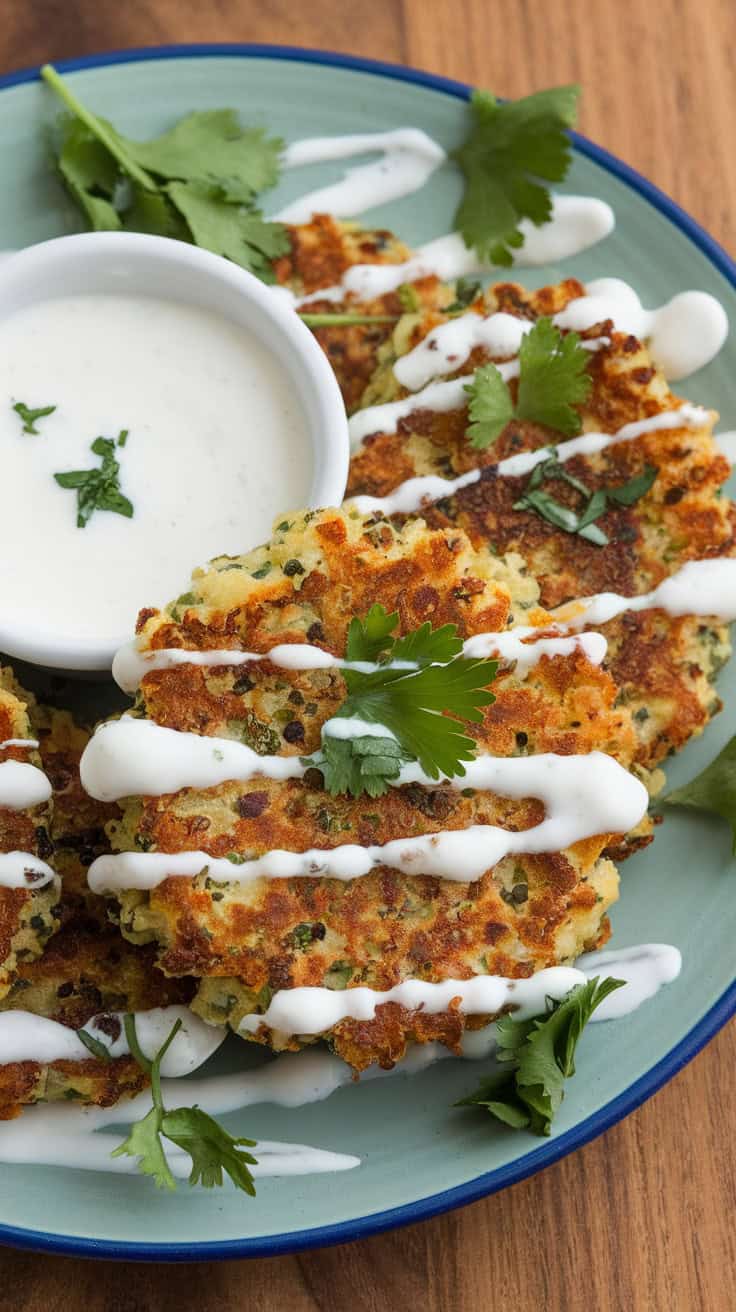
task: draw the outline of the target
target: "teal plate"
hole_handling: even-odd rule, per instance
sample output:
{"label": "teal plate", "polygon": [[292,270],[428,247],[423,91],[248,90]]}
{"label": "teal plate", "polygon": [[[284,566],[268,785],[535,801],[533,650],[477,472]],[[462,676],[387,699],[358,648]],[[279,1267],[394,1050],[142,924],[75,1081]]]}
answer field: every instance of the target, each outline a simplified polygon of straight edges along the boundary
{"label": "teal plate", "polygon": [[[271,1254],[357,1238],[460,1206],[529,1175],[593,1138],[642,1102],[683,1066],[736,1010],[733,946],[736,929],[733,865],[727,828],[700,815],[668,814],[652,848],[625,863],[621,901],[613,915],[615,945],[665,941],[682,949],[683,975],[625,1021],[594,1026],[581,1046],[578,1071],[547,1142],[450,1107],[476,1083],[478,1071],[467,1063],[449,1060],[423,1074],[345,1088],[325,1102],[292,1111],[263,1106],[226,1118],[230,1128],[255,1138],[290,1140],[361,1156],[361,1167],[343,1174],[260,1181],[256,1201],[228,1189],[160,1194],[147,1179],[35,1167],[3,1166],[0,1181],[0,1241],[42,1250],[141,1260],[192,1260]],[[288,139],[331,132],[374,131],[415,124],[449,148],[463,139],[468,88],[424,73],[322,53],[268,47],[210,46],[131,51],[61,64],[82,99],[133,137],[152,136],[192,109],[235,106],[247,123],[259,122]],[[736,321],[736,266],[696,224],[642,177],[579,137],[566,190],[600,196],[616,210],[616,229],[603,243],[562,265],[520,272],[521,280],[534,286],[566,277],[619,276],[631,282],[649,306],[691,286],[714,293]],[[33,70],[0,79],[0,166],[3,183],[0,249],[17,247],[76,230],[79,220],[49,170],[44,133],[55,107]],[[459,192],[458,175],[448,164],[420,194],[367,213],[366,221],[393,228],[412,245],[448,231]],[[727,709],[672,765],[669,778],[678,785],[703,768],[735,730],[736,661],[720,682]],[[728,345],[716,360],[685,384],[689,399],[720,409],[723,428],[736,427],[732,348]],[[338,165],[301,170],[281,183],[272,206],[338,176]]]}

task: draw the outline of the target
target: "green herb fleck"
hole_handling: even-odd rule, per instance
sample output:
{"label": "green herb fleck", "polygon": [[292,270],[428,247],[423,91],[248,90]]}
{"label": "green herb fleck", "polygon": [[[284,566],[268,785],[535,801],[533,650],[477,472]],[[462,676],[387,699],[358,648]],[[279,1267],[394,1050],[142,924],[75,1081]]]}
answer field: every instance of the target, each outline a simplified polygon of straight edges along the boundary
{"label": "green herb fleck", "polygon": [[[134,510],[131,502],[120,490],[120,465],[115,456],[116,440],[99,437],[91,445],[91,451],[101,459],[100,467],[87,470],[80,470],[54,474],[55,481],[63,488],[77,491],[77,527],[84,528],[95,511],[108,511],[129,518],[133,518]],[[124,445],[128,430],[122,430],[117,442]]]}
{"label": "green herb fleck", "polygon": [[55,405],[33,408],[19,401],[12,406],[13,411],[17,413],[23,422],[22,432],[35,435],[39,435],[39,430],[35,425],[38,420],[47,416],[55,412],[57,406]]}
{"label": "green herb fleck", "polygon": [[105,1062],[110,1062],[111,1056],[108,1047],[102,1042],[89,1033],[86,1029],[81,1028],[76,1032],[77,1036],[83,1044],[90,1052],[95,1057]]}
{"label": "green herb fleck", "polygon": [[[608,545],[609,538],[596,522],[607,510],[610,503],[629,507],[652,487],[658,472],[657,467],[647,465],[642,472],[618,487],[592,490],[578,479],[569,474],[553,449],[549,458],[535,466],[521,498],[514,503],[514,509],[534,512],[554,526],[572,534],[576,534],[598,546]],[[548,479],[556,479],[564,482],[586,499],[582,510],[576,511],[558,501],[540,486]]]}

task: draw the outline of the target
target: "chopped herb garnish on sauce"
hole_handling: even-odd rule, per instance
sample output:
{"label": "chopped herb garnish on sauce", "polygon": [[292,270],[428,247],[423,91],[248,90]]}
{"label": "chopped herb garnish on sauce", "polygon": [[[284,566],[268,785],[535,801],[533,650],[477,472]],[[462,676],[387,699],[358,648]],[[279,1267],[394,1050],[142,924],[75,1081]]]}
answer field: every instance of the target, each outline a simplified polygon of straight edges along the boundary
{"label": "chopped herb garnish on sauce", "polygon": [[117,440],[99,437],[91,444],[91,451],[101,459],[99,467],[86,470],[69,471],[54,474],[55,481],[63,488],[77,491],[77,527],[84,528],[95,511],[108,511],[132,519],[134,512],[133,504],[120,490],[120,465],[115,456],[116,447],[124,448],[128,435],[128,430],[122,430]]}
{"label": "chopped herb garnish on sauce", "polygon": [[162,135],[144,143],[128,139],[83,104],[51,64],[41,70],[41,77],[65,105],[70,115],[64,122],[56,161],[63,181],[93,229],[138,231],[182,239],[227,257],[269,282],[274,280],[272,262],[290,249],[287,230],[282,224],[265,220],[255,203],[257,195],[277,182],[283,145],[279,138],[269,138],[261,128],[242,128],[233,109],[208,110],[190,113]]}
{"label": "chopped herb garnish on sauce", "polygon": [[31,407],[20,401],[12,405],[13,411],[18,414],[22,422],[22,432],[38,436],[39,431],[36,425],[37,421],[55,412],[57,405],[51,405],[40,407]]}
{"label": "chopped herb garnish on sauce", "polygon": [[509,422],[514,419],[545,425],[570,437],[580,432],[582,424],[580,413],[572,407],[583,404],[589,394],[591,382],[587,369],[589,357],[575,332],[564,334],[547,318],[541,318],[523,338],[519,353],[519,383],[516,404],[512,400],[511,393],[499,370],[492,364],[481,366],[465,389],[470,398],[468,438],[475,449],[483,449],[496,440]]}
{"label": "chopped herb garnish on sauce", "polygon": [[131,1054],[146,1073],[150,1074],[153,1105],[145,1117],[133,1125],[127,1139],[112,1153],[113,1158],[124,1155],[138,1158],[138,1170],[154,1178],[157,1187],[175,1190],[176,1183],[165,1155],[162,1139],[167,1139],[190,1156],[193,1161],[188,1184],[209,1188],[222,1185],[225,1171],[238,1189],[255,1196],[255,1186],[249,1166],[257,1164],[257,1159],[243,1149],[255,1146],[255,1141],[233,1137],[212,1118],[198,1107],[181,1107],[168,1111],[164,1104],[161,1082],[161,1061],[183,1023],[178,1019],[152,1062],[143,1055],[136,1033],[134,1016],[128,1014],[125,1018],[125,1032]]}
{"label": "chopped herb garnish on sauce", "polygon": [[468,247],[474,249],[482,261],[501,266],[511,266],[514,252],[525,243],[520,223],[524,218],[539,226],[547,222],[552,216],[552,198],[547,184],[564,180],[573,154],[567,129],[575,124],[579,87],[565,86],[536,93],[518,100],[500,104],[490,92],[475,90],[470,100],[472,123],[466,142],[453,153],[466,177],[465,191],[454,221]]}
{"label": "chopped herb garnish on sauce", "polygon": [[726,745],[718,755],[703,771],[687,784],[668,793],[662,800],[667,805],[685,807],[713,813],[725,819],[731,827],[733,836],[733,852],[736,857],[736,735]]}
{"label": "chopped herb garnish on sauce", "polygon": [[[496,700],[488,688],[496,674],[497,662],[462,658],[462,642],[453,624],[433,630],[429,622],[401,638],[392,637],[399,617],[376,603],[363,620],[354,617],[349,626],[346,650],[347,660],[377,663],[376,671],[343,670],[348,696],[334,715],[338,718],[354,717],[386,727],[390,734],[378,736],[364,735],[342,740],[326,735],[320,752],[306,762],[322,772],[328,792],[382,796],[405,762],[415,760],[432,779],[464,773],[463,761],[473,759],[477,745],[460,721],[481,722],[481,709]],[[411,662],[409,668],[396,662]]]}
{"label": "chopped herb garnish on sauce", "polygon": [[607,996],[626,982],[621,980],[595,978],[574,988],[560,1001],[548,1000],[546,1013],[527,1020],[515,1020],[509,1014],[497,1022],[498,1044],[496,1059],[506,1068],[482,1082],[474,1093],[459,1101],[456,1106],[479,1107],[513,1129],[528,1128],[533,1134],[549,1136],[551,1123],[563,1100],[565,1080],[575,1074],[574,1058],[577,1044],[590,1017]]}

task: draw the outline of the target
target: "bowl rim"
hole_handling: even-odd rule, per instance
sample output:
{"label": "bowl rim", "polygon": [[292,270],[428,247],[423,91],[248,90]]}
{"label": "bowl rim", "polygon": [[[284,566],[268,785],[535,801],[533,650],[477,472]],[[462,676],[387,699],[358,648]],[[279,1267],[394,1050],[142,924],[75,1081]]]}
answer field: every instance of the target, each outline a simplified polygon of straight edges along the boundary
{"label": "bowl rim", "polygon": [[[692,1060],[736,1012],[736,977],[715,1003],[666,1055],[628,1088],[566,1132],[508,1163],[457,1186],[396,1207],[323,1226],[280,1234],[201,1243],[139,1242],[104,1240],[44,1232],[0,1223],[0,1243],[31,1250],[92,1258],[150,1262],[186,1262],[274,1256],[360,1239],[424,1220],[478,1200],[525,1179],[597,1137],[641,1105]],[[418,85],[467,101],[473,89],[469,84],[403,65],[313,48],[255,43],[180,43],[102,52],[54,62],[60,73],[71,73],[120,64],[171,59],[227,57],[271,59],[347,69]],[[617,178],[666,217],[692,241],[736,290],[736,263],[707,231],[670,197],[631,166],[577,132],[571,132],[574,148]],[[0,91],[40,79],[39,65],[0,76]]]}
{"label": "bowl rim", "polygon": [[[307,508],[314,510],[343,501],[349,466],[349,437],[345,407],[335,375],[315,338],[290,305],[252,273],[210,251],[167,237],[140,233],[92,231],[54,237],[13,252],[3,264],[0,285],[0,320],[5,319],[5,285],[14,284],[7,314],[16,312],[12,299],[19,296],[24,305],[38,304],[64,293],[54,289],[53,279],[72,267],[71,282],[97,295],[112,261],[128,266],[133,294],[139,292],[147,271],[158,266],[174,301],[191,304],[190,292],[205,285],[211,289],[211,308],[217,314],[218,292],[235,293],[241,304],[256,307],[250,331],[278,361],[298,394],[313,454],[313,472]],[[31,633],[27,620],[18,624],[0,619],[0,647],[8,656],[52,669],[85,673],[109,670],[115,651],[131,634],[117,634],[110,641],[102,637],[59,637],[39,624]],[[37,289],[45,287],[49,276],[53,282],[50,295]],[[269,332],[278,337],[278,354],[269,339]],[[165,290],[156,294],[166,300]]]}

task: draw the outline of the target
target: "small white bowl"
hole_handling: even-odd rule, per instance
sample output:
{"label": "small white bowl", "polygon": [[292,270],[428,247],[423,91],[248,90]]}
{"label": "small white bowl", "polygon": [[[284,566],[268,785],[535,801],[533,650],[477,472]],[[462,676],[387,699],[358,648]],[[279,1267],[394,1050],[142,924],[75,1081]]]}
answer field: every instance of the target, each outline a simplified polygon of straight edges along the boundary
{"label": "small white bowl", "polygon": [[[278,360],[299,399],[312,445],[313,480],[309,498],[310,509],[339,504],[344,497],[349,461],[349,440],[344,405],[333,371],[313,336],[284,298],[230,261],[186,243],[149,235],[120,233],[92,233],[58,238],[26,249],[3,261],[0,276],[0,320],[38,302],[79,294],[137,294],[201,307],[249,330]],[[107,634],[76,639],[54,633],[45,622],[41,603],[33,633],[4,615],[0,581],[0,652],[35,664],[68,671],[109,671],[116,650],[131,633]],[[43,534],[44,525],[33,521],[33,505],[28,506],[31,531]],[[151,603],[142,572],[140,606]],[[258,545],[249,540],[248,527],[244,522],[242,550]],[[14,568],[13,560],[5,560],[3,569]],[[204,562],[192,559],[192,569]]]}

